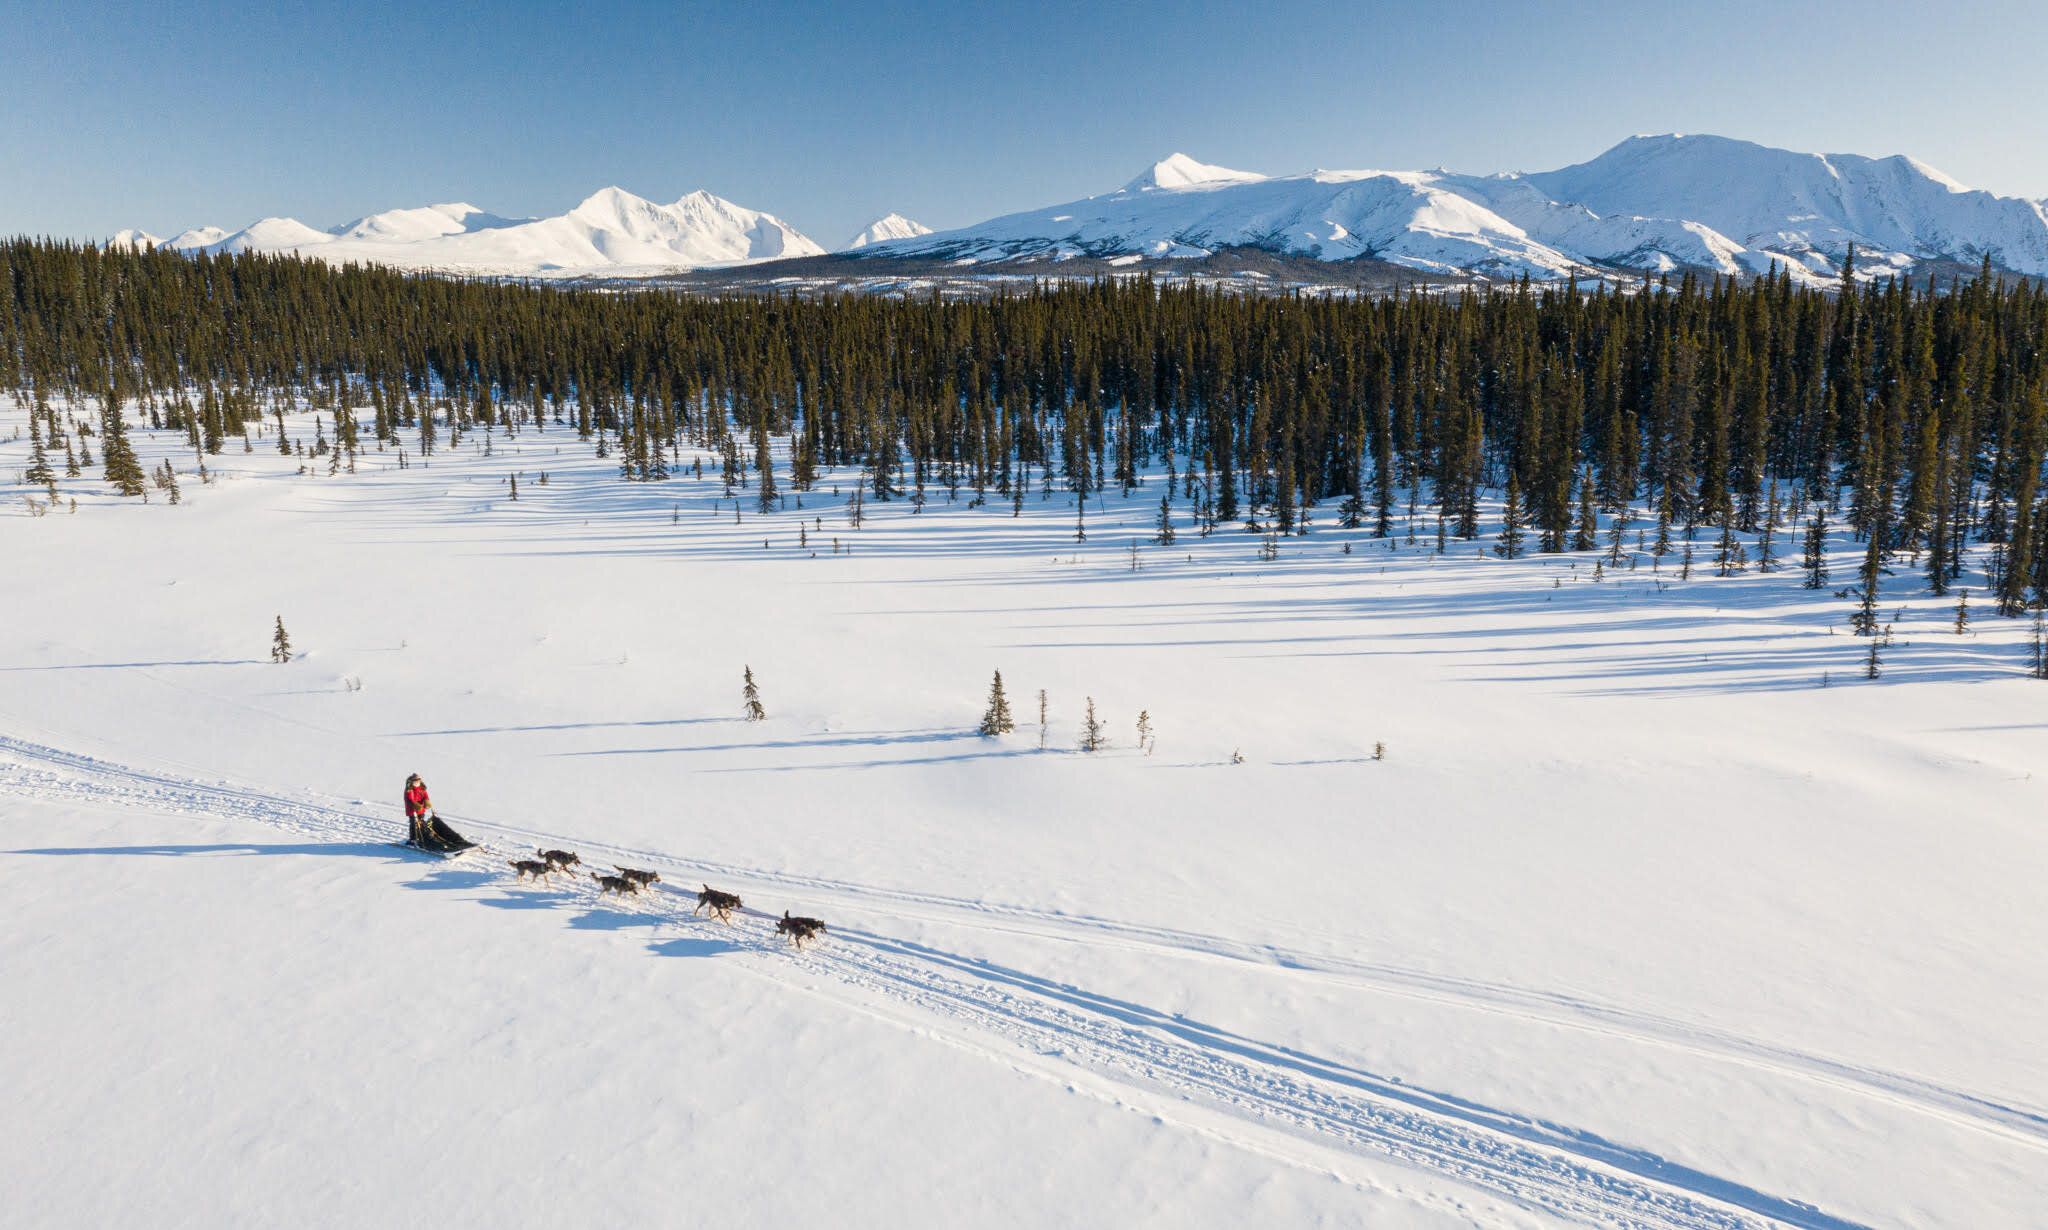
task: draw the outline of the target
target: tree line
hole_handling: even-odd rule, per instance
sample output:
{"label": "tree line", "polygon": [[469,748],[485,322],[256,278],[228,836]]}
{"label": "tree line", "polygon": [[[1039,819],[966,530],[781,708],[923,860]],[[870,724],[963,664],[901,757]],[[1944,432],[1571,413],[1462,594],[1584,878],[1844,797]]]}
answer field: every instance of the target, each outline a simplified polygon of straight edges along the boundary
{"label": "tree line", "polygon": [[[1319,517],[1389,535],[1402,506],[1436,520],[1439,538],[1478,536],[1481,492],[1504,489],[1534,551],[1586,550],[1601,514],[1653,516],[1660,542],[1706,525],[1725,534],[1838,515],[1884,566],[1909,552],[1937,594],[1958,578],[1967,544],[1993,543],[1990,584],[2008,615],[2048,596],[2048,509],[2041,505],[2048,293],[1990,275],[1941,283],[1855,277],[1853,248],[1831,292],[1797,286],[1786,272],[1756,279],[1647,278],[1639,294],[1524,282],[1450,296],[1416,293],[1375,298],[1270,294],[1131,280],[1044,284],[976,299],[626,293],[419,275],[263,254],[185,256],[21,238],[0,245],[0,382],[37,410],[38,440],[62,438],[53,398],[100,405],[109,464],[126,458],[125,415],[184,432],[202,455],[247,438],[251,422],[305,406],[332,410],[334,439],[315,443],[351,465],[368,437],[426,457],[472,433],[566,432],[589,441],[633,482],[669,478],[686,444],[722,456],[727,487],[750,484],[764,512],[815,483],[822,467],[860,467],[864,499],[923,501],[933,488],[1019,503],[1034,485],[1087,495],[1160,477],[1204,529],[1240,522],[1261,533],[1306,534]],[[779,473],[772,439],[788,441]]]}

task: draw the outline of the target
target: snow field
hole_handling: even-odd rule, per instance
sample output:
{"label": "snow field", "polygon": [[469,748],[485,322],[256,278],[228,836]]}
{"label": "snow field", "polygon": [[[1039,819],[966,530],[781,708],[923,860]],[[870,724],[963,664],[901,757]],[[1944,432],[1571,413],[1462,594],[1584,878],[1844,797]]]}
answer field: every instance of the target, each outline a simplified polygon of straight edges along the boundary
{"label": "snow field", "polygon": [[[32,1111],[0,1140],[0,1165],[41,1175],[42,1224],[86,1224],[181,1192],[195,1222],[411,1216],[540,1223],[542,1194],[716,1205],[755,1225],[815,1214],[876,1223],[2024,1226],[2044,1194],[2048,1084],[2035,1060],[2044,844],[2024,628],[1983,611],[1971,637],[1901,569],[1883,606],[1905,608],[1882,680],[1865,684],[1843,603],[1785,573],[1677,581],[1647,564],[1591,582],[1591,559],[1494,561],[1335,530],[1332,505],[1271,564],[1240,529],[1127,555],[1149,533],[1162,482],[1089,504],[1087,543],[1074,543],[1070,494],[1006,505],[875,503],[856,532],[828,489],[802,497],[817,558],[795,546],[797,512],[734,514],[712,478],[635,486],[555,428],[400,471],[372,452],[353,478],[232,445],[178,508],[117,502],[81,479],[79,512],[0,520],[27,593],[0,623],[0,794],[18,892],[5,905],[9,1036],[37,1037],[2,1074]],[[543,843],[741,892],[751,908],[825,916],[834,936],[798,958],[763,932],[690,920],[683,898],[601,905],[584,887],[519,888],[491,861],[425,865],[393,857],[397,784],[417,769],[455,824],[507,854]],[[459,1152],[457,1183],[369,1182],[427,1141]],[[998,667],[1021,728],[997,742],[970,734]],[[102,1140],[134,1160],[97,1185],[78,1169],[76,1142]],[[1116,741],[1097,757],[1070,750],[1089,695]],[[741,665],[761,681],[769,722],[737,721]],[[135,432],[143,463],[191,461],[170,433]],[[284,668],[261,660],[278,613],[304,656]],[[1154,756],[1132,746],[1140,707],[1160,733]],[[26,466],[26,435],[0,447],[0,474]],[[1034,729],[1038,687],[1052,697],[1048,752]],[[283,1057],[236,1068],[231,1041]],[[429,942],[463,960],[390,960]],[[1837,542],[1836,585],[1861,551]],[[130,1127],[103,1126],[116,1091]]]}

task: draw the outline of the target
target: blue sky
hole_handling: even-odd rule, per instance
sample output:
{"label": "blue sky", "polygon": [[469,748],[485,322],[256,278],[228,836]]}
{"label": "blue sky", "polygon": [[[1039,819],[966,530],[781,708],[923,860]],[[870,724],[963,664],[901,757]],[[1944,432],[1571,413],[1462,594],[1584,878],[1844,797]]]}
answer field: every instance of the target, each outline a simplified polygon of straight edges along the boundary
{"label": "blue sky", "polygon": [[1111,189],[1168,152],[1267,173],[1332,168],[1535,170],[1583,160],[1635,132],[1712,132],[1796,149],[1915,155],[1972,186],[2048,197],[2048,89],[2039,66],[2048,40],[2048,3],[1953,2],[1765,5],[1445,2],[1218,5],[681,3],[239,5],[0,1],[0,232],[99,237],[130,225],[165,235],[200,223],[234,227],[277,213],[325,228],[380,209],[459,199],[510,216],[556,214],[608,183],[665,202],[697,188],[779,214],[830,247],[889,210],[941,227]]}

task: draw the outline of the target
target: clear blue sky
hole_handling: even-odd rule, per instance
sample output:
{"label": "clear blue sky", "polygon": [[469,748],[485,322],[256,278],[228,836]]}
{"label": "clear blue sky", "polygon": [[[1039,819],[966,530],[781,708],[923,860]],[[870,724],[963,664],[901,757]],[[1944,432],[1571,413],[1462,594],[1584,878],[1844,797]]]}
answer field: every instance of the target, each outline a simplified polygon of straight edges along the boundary
{"label": "clear blue sky", "polygon": [[1531,3],[1525,2],[1187,4],[763,3],[724,5],[587,0],[557,5],[115,3],[0,0],[0,232],[100,237],[128,225],[167,235],[200,223],[236,228],[273,213],[328,227],[380,209],[459,199],[510,216],[556,214],[608,183],[665,202],[697,187],[781,215],[829,247],[889,210],[940,228],[1110,189],[1169,152],[1266,173],[1332,168],[1535,170],[1587,159],[1632,132],[1712,132],[1796,149],[1915,155],[1974,187],[2048,197],[2048,3]]}

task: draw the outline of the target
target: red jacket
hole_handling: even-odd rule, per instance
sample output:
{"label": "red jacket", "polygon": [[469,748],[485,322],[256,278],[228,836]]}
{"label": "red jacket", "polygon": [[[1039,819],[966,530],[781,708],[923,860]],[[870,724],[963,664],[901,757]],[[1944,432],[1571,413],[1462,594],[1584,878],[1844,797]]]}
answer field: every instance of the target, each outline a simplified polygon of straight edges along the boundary
{"label": "red jacket", "polygon": [[427,791],[423,784],[409,786],[403,795],[406,812],[409,819],[423,816],[432,808]]}

